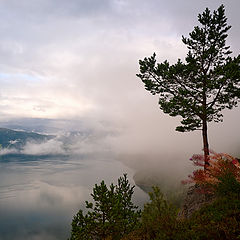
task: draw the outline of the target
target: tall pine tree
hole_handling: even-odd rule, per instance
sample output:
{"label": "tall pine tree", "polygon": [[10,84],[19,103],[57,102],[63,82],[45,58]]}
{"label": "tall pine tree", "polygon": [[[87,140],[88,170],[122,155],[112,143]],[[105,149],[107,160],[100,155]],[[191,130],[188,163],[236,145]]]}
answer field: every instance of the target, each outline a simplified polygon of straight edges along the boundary
{"label": "tall pine tree", "polygon": [[158,94],[160,109],[171,116],[176,116],[180,115],[182,118],[181,125],[175,129],[180,132],[191,131],[201,129],[202,133],[204,154],[205,156],[205,170],[209,164],[208,161],[209,150],[208,137],[208,122],[214,121],[216,122],[223,121],[222,110],[226,108],[231,109],[236,106],[240,98],[240,55],[233,57],[228,56],[232,53],[226,45],[227,31],[232,27],[227,24],[224,7],[222,4],[217,10],[212,13],[208,8],[201,14],[199,14],[198,19],[200,25],[195,27],[188,37],[182,37],[182,40],[189,50],[184,62],[179,59],[176,64],[170,65],[168,61],[161,63],[157,63],[155,53],[150,57],[139,61],[140,67],[140,74],[136,75],[142,80],[145,85],[146,90],[150,91],[153,95]]}

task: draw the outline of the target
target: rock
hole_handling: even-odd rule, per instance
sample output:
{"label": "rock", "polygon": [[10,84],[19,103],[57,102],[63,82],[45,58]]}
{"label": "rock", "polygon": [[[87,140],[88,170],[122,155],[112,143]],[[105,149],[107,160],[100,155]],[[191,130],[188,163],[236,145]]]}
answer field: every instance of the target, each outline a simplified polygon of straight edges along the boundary
{"label": "rock", "polygon": [[184,203],[181,210],[179,214],[179,218],[186,218],[184,219],[191,217],[194,212],[200,209],[203,205],[210,204],[214,199],[215,198],[214,195],[206,194],[200,192],[200,187],[196,185],[189,187],[185,198]]}

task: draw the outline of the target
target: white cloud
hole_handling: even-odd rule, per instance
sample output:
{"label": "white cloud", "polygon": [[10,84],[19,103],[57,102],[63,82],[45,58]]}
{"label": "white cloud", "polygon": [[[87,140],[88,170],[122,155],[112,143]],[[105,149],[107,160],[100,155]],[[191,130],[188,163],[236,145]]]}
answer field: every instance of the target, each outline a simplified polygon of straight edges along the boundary
{"label": "white cloud", "polygon": [[63,148],[63,143],[55,139],[51,139],[47,141],[42,143],[32,142],[27,142],[22,151],[20,152],[24,154],[35,155],[39,155],[58,154],[64,154],[65,152]]}

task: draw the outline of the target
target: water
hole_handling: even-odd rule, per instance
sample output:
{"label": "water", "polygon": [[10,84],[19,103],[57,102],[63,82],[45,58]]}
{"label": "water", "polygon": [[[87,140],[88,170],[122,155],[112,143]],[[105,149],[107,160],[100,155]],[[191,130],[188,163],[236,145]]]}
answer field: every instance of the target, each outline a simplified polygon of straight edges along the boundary
{"label": "water", "polygon": [[[83,208],[85,200],[91,200],[90,194],[95,183],[99,183],[103,179],[108,185],[112,182],[117,183],[117,178],[126,172],[131,183],[134,184],[132,180],[133,171],[125,166],[120,162],[109,157],[97,158],[88,158],[72,157],[68,159],[48,159],[36,161],[22,161],[0,162],[0,240],[56,240],[67,239],[69,235],[72,217],[81,208]],[[134,202],[138,205],[142,205],[147,198],[146,194],[136,187],[135,189]]]}

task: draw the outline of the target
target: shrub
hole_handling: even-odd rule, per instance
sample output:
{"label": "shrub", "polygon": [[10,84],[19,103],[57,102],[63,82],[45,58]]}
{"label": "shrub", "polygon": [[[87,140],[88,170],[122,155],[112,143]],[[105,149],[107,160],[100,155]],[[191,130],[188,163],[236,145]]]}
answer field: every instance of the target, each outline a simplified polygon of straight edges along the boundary
{"label": "shrub", "polygon": [[230,196],[217,198],[210,204],[203,206],[198,210],[188,219],[181,219],[177,217],[177,210],[175,207],[165,200],[163,195],[156,186],[150,194],[150,202],[145,204],[142,214],[141,223],[141,228],[132,232],[121,240],[181,240],[185,239],[198,240],[204,240],[208,239],[215,240],[225,240],[240,239],[240,199],[236,198],[236,194]]}
{"label": "shrub", "polygon": [[[210,166],[206,170],[200,169],[194,171],[192,175],[189,175],[189,179],[182,183],[193,183],[198,184],[201,188],[203,193],[215,194],[219,196],[224,196],[227,194],[235,194],[240,195],[240,165],[237,159],[227,154],[223,153],[216,153],[212,152],[209,156],[209,162]],[[204,165],[204,155],[192,155],[194,156],[190,159],[195,165],[200,166]]]}
{"label": "shrub", "polygon": [[178,213],[177,208],[166,200],[158,187],[153,187],[153,192],[149,193],[150,198],[150,202],[145,204],[144,207],[141,220],[143,234],[145,237],[145,239],[172,239],[176,223],[177,211]]}
{"label": "shrub", "polygon": [[[200,186],[201,192],[205,194],[212,194],[214,198],[213,202],[203,206],[188,219],[182,220],[182,226],[184,230],[184,239],[195,239],[200,240],[211,239],[215,240],[236,239],[240,239],[240,166],[237,159],[225,153],[217,153],[211,152],[209,159],[210,166],[208,166],[206,170],[200,169],[194,171],[184,183],[194,183]],[[204,166],[204,159],[203,155],[194,155],[190,160],[194,162],[195,165],[200,166]]]}
{"label": "shrub", "polygon": [[229,197],[222,197],[217,199],[211,204],[204,206],[193,214],[190,219],[184,221],[185,227],[185,239],[196,239],[203,240],[207,239],[218,240],[225,240],[240,239],[240,200],[236,198],[227,196]]}

